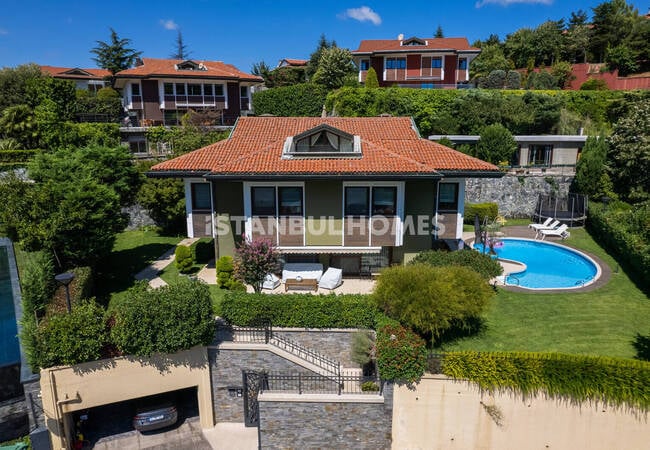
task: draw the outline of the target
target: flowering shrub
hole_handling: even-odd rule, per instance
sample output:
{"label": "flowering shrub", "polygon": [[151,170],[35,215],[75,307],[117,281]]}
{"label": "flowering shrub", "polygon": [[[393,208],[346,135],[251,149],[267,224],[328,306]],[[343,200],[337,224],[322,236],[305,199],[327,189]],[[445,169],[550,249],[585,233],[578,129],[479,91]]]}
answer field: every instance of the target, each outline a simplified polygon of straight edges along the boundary
{"label": "flowering shrub", "polygon": [[273,244],[269,240],[261,239],[248,240],[244,235],[244,238],[235,251],[234,272],[235,277],[243,282],[252,286],[256,293],[261,292],[264,279],[267,274],[275,272],[278,268],[279,256]]}
{"label": "flowering shrub", "polygon": [[399,325],[385,325],[378,329],[376,347],[378,368],[381,379],[385,380],[410,383],[418,381],[424,373],[427,363],[427,352],[424,340],[410,330]]}

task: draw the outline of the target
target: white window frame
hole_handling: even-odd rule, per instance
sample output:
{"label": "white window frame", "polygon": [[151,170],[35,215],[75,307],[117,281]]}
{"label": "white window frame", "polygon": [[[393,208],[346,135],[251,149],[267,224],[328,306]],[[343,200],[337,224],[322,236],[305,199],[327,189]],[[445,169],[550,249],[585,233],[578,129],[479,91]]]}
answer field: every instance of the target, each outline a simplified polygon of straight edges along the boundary
{"label": "white window frame", "polygon": [[[341,203],[341,210],[343,219],[345,222],[345,195],[346,187],[369,187],[369,194],[368,237],[368,246],[372,245],[372,193],[373,187],[397,187],[396,206],[396,212],[395,217],[398,218],[398,222],[396,231],[395,246],[403,246],[403,240],[404,208],[404,201],[405,183],[401,181],[396,182],[392,181],[345,181],[343,185]],[[343,247],[345,247],[345,224],[342,228],[342,239]]]}
{"label": "white window frame", "polygon": [[189,238],[194,238],[192,206],[192,190],[191,185],[201,183],[210,184],[211,222],[211,234],[214,239],[215,235],[215,226],[214,195],[211,182],[202,178],[184,178],[186,213],[186,218],[187,234]]}
{"label": "white window frame", "polygon": [[[439,206],[440,184],[450,184],[454,183],[458,184],[458,189],[457,210],[456,214],[457,218],[456,222],[456,234],[455,238],[458,239],[462,238],[464,215],[464,204],[466,180],[465,178],[443,178],[436,184],[435,217],[436,229],[437,231],[439,224]],[[439,233],[436,231],[435,236],[437,238]],[[446,215],[451,213],[445,213]]]}
{"label": "white window frame", "polygon": [[[158,79],[158,85],[160,104],[160,109],[165,109],[165,101],[164,84],[172,84],[173,90],[173,94],[171,94],[174,98],[176,105],[182,107],[203,107],[216,106],[216,101],[212,103],[205,101],[205,92],[204,85],[214,85],[213,91],[216,95],[216,86],[222,86],[225,103],[224,109],[228,109],[228,95],[227,84],[226,82],[199,80],[189,82],[185,80],[171,79]],[[184,84],[186,94],[182,95],[189,98],[188,89],[188,84],[197,84],[201,85],[202,98],[203,100],[201,104],[187,102],[179,104],[176,100],[178,96],[176,90],[176,84]],[[213,95],[213,97],[219,97],[221,96]]]}

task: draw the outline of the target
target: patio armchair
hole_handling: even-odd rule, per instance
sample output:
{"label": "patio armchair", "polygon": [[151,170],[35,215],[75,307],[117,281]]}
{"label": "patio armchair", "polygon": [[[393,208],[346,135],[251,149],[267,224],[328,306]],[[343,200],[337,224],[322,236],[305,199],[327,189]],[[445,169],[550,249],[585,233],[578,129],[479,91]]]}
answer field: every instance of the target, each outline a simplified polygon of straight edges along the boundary
{"label": "patio armchair", "polygon": [[339,268],[329,267],[326,271],[321,278],[319,282],[319,288],[323,288],[325,289],[332,290],[336,288],[342,284],[342,269]]}
{"label": "patio armchair", "polygon": [[270,273],[266,275],[262,287],[262,289],[274,290],[281,284],[281,280],[275,275],[271,273]]}

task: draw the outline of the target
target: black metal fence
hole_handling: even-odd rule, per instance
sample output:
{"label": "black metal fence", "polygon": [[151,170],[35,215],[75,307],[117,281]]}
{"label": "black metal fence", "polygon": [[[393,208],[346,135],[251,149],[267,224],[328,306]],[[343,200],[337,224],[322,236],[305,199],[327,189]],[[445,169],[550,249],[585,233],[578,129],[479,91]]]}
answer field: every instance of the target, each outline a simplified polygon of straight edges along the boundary
{"label": "black metal fence", "polygon": [[314,374],[307,374],[299,372],[286,373],[276,372],[272,372],[264,374],[264,381],[261,385],[260,392],[279,392],[305,394],[334,394],[338,395],[345,394],[377,395],[379,396],[383,394],[383,382],[377,378],[357,375],[346,375],[340,374],[336,376],[329,376]]}

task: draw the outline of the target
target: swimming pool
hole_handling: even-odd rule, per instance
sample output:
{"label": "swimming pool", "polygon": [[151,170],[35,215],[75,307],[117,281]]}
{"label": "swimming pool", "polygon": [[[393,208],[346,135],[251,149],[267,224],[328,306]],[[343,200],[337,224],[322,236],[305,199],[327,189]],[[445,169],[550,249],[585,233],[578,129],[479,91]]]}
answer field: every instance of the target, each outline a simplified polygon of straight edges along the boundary
{"label": "swimming pool", "polygon": [[0,243],[0,367],[13,364],[20,362],[20,353],[18,339],[11,278],[9,267],[9,260],[7,248]]}
{"label": "swimming pool", "polygon": [[[505,284],[531,289],[565,289],[580,288],[592,283],[600,276],[601,270],[597,263],[582,253],[564,246],[552,243],[525,239],[504,238],[499,240],[504,244],[495,249],[498,258],[523,263],[526,267],[524,271],[510,273],[505,280]],[[483,248],[480,244],[474,247],[481,252]]]}

